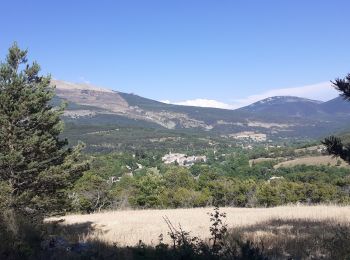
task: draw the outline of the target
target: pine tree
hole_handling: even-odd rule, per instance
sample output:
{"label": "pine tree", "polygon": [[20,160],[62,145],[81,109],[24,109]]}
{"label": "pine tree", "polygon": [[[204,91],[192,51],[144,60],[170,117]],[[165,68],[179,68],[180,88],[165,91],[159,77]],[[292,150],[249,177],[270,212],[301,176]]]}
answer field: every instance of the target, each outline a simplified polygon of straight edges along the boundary
{"label": "pine tree", "polygon": [[29,64],[27,60],[27,51],[21,50],[15,42],[10,48],[5,62],[0,63],[0,184],[8,189],[6,206],[10,209],[28,215],[43,216],[53,212],[63,211],[66,207],[67,190],[88,167],[88,163],[79,161],[80,146],[69,148],[67,140],[59,138],[63,128],[63,123],[60,118],[65,106],[55,107],[50,104],[54,94],[54,87],[50,86],[50,76],[39,76],[40,66],[35,62]]}
{"label": "pine tree", "polygon": [[[333,136],[331,136],[327,138],[322,142],[326,147],[328,153],[341,158],[350,164],[350,144],[343,144],[341,139],[337,137]],[[343,79],[338,78],[333,82],[332,80],[332,83],[336,90],[341,91],[341,95],[345,100],[350,101],[350,74],[349,74]]]}

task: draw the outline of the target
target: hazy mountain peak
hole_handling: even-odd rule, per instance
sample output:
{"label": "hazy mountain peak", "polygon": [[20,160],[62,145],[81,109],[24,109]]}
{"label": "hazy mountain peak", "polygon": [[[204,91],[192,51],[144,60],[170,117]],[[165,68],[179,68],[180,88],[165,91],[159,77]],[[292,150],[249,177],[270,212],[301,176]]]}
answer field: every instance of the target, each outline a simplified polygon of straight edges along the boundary
{"label": "hazy mountain peak", "polygon": [[252,113],[259,113],[263,115],[274,115],[277,119],[282,120],[285,118],[296,118],[294,117],[303,118],[307,118],[311,116],[323,116],[324,112],[321,107],[322,101],[313,100],[294,96],[273,96],[254,103],[241,109],[243,111],[248,111]]}
{"label": "hazy mountain peak", "polygon": [[51,81],[52,85],[55,85],[57,89],[62,90],[85,90],[96,91],[100,92],[104,92],[113,93],[114,91],[109,89],[95,86],[90,84],[82,83],[73,83],[65,81],[52,79]]}
{"label": "hazy mountain peak", "polygon": [[295,103],[304,102],[318,104],[324,103],[321,101],[304,98],[293,96],[273,96],[259,101],[252,104],[252,106],[264,104],[271,104],[290,103]]}

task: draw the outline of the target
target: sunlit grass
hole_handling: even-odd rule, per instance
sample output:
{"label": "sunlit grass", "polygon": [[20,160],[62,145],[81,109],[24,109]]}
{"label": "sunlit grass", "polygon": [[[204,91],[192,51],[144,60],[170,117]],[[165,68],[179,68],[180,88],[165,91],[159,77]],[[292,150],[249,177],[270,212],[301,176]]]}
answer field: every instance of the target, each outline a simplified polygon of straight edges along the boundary
{"label": "sunlit grass", "polygon": [[[144,210],[136,210],[114,211],[84,215],[71,215],[62,217],[65,221],[62,223],[67,225],[74,224],[91,223],[95,231],[90,233],[82,239],[94,238],[103,241],[111,243],[116,243],[120,245],[136,245],[140,240],[149,245],[153,245],[157,244],[159,235],[163,234],[166,240],[168,228],[162,217],[167,216],[174,225],[181,224],[182,228],[187,231],[191,231],[192,235],[200,237],[204,239],[209,237],[209,228],[210,224],[209,217],[207,213],[212,211],[212,208],[193,208],[191,209]],[[227,217],[226,221],[229,228],[246,227],[259,224],[273,219],[290,220],[325,221],[334,223],[345,224],[350,223],[350,206],[343,207],[334,205],[320,205],[318,206],[286,206],[271,208],[221,208],[221,211],[227,213]]]}

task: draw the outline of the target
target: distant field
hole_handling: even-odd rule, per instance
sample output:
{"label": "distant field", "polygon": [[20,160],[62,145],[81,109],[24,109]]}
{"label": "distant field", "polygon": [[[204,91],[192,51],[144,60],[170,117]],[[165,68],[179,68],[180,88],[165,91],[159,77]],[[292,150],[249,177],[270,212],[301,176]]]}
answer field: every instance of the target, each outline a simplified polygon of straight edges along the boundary
{"label": "distant field", "polygon": [[277,157],[279,158],[261,158],[253,159],[249,160],[249,164],[251,168],[254,165],[252,164],[256,164],[269,161],[277,161],[283,159],[282,157]]}
{"label": "distant field", "polygon": [[318,145],[316,146],[311,146],[304,148],[297,149],[294,151],[298,153],[302,152],[315,151],[321,152],[320,153],[327,148],[323,145]]}
{"label": "distant field", "polygon": [[[209,217],[207,213],[213,210],[210,208],[196,208],[192,209],[147,210],[133,210],[109,212],[86,215],[73,215],[62,217],[65,221],[62,224],[76,224],[83,225],[87,223],[97,230],[82,238],[82,240],[89,238],[94,238],[111,243],[117,242],[120,245],[135,245],[141,240],[145,243],[151,245],[157,244],[159,235],[162,234],[167,238],[168,227],[163,219],[166,215],[175,226],[181,225],[184,230],[191,231],[191,235],[199,236],[204,239],[209,237]],[[251,226],[274,219],[293,220],[328,221],[345,224],[350,223],[350,207],[330,206],[283,206],[285,207],[265,208],[222,208],[221,211],[227,213],[227,223],[230,228]]]}
{"label": "distant field", "polygon": [[[309,157],[305,157],[297,158],[293,160],[285,161],[275,165],[274,168],[287,167],[292,167],[296,165],[328,165],[333,166],[346,167],[350,168],[350,167],[346,162],[339,158],[335,158],[331,156],[307,156]],[[338,160],[341,162],[340,165],[337,165]]]}

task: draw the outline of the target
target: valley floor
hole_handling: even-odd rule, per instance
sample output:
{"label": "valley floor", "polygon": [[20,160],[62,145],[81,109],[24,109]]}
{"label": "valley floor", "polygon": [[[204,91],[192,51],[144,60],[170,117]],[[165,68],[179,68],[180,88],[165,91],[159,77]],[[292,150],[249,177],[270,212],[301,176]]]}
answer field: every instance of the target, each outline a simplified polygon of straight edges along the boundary
{"label": "valley floor", "polygon": [[[116,243],[121,246],[128,245],[136,245],[141,239],[145,244],[154,245],[158,244],[158,237],[162,233],[166,242],[169,242],[168,235],[168,227],[163,218],[167,217],[172,223],[176,227],[180,224],[183,230],[190,231],[192,236],[198,236],[203,239],[209,237],[210,217],[207,213],[212,212],[212,208],[192,208],[190,209],[145,210],[131,210],[107,212],[84,215],[70,215],[59,218],[52,218],[48,220],[64,219],[63,225],[75,225],[83,227],[89,226],[90,231],[80,238],[83,240],[93,238],[110,243]],[[350,206],[345,207],[328,205],[321,205],[317,206],[287,206],[271,208],[220,208],[220,211],[227,214],[226,222],[229,228],[248,228],[251,226],[267,223],[271,220],[292,221],[303,221],[320,222],[349,225],[350,221]]]}

